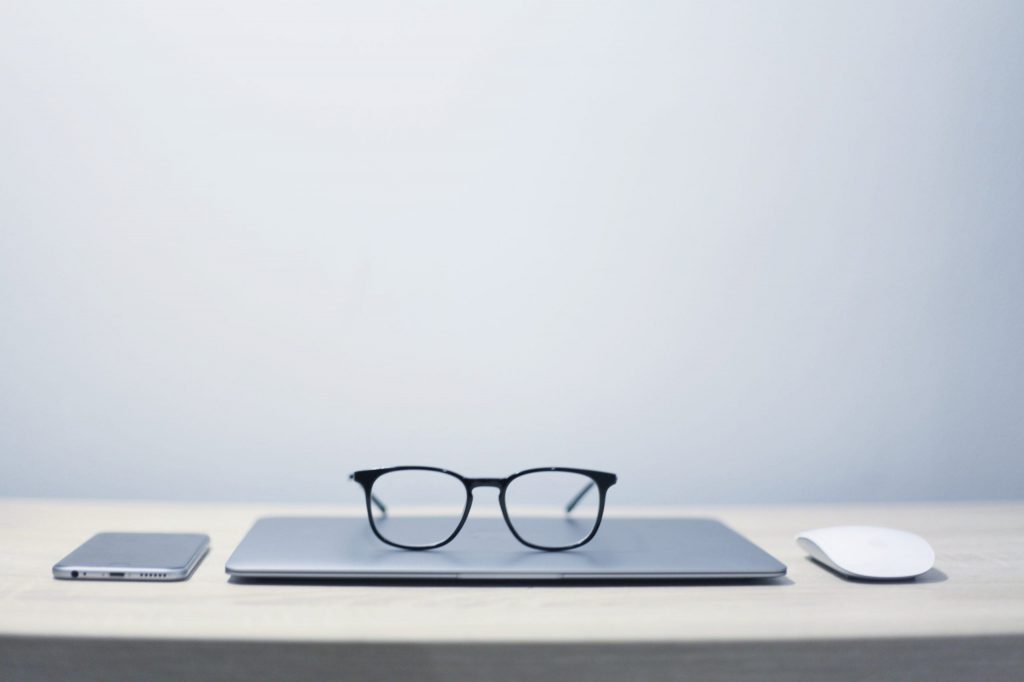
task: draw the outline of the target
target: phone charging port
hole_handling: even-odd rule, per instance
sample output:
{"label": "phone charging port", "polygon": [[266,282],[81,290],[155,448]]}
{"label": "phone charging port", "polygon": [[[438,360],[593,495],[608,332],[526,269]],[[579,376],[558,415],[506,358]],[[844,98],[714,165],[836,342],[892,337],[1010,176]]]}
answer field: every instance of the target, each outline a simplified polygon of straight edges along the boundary
{"label": "phone charging port", "polygon": [[125,577],[125,573],[123,572],[110,572],[108,577],[115,578],[123,578]]}

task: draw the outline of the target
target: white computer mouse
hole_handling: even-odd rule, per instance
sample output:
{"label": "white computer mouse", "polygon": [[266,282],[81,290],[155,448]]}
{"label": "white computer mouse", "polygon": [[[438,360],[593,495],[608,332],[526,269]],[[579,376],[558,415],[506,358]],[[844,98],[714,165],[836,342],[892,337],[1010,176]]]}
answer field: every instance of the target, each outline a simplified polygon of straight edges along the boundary
{"label": "white computer mouse", "polygon": [[846,576],[861,579],[885,580],[908,579],[925,573],[934,565],[935,553],[931,546],[920,536],[904,531],[886,528],[865,526],[838,526],[805,531],[796,536],[796,543],[818,561]]}

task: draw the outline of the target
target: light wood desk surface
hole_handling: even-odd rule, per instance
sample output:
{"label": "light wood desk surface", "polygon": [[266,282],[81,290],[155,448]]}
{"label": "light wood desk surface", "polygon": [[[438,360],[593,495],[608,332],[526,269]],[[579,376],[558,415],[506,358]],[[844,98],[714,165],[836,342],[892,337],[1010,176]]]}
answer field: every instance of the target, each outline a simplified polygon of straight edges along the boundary
{"label": "light wood desk surface", "polygon": [[[1024,645],[1024,504],[886,505],[673,508],[628,510],[637,515],[716,516],[784,562],[790,568],[786,579],[750,584],[607,586],[264,584],[232,583],[224,573],[225,561],[257,517],[271,515],[363,514],[358,508],[0,499],[0,679],[5,666],[26,676],[60,671],[53,665],[104,665],[117,657],[99,653],[110,644],[158,659],[167,651],[231,650],[231,642],[247,649],[238,666],[215,676],[228,678],[272,650],[281,661],[300,649],[332,670],[338,656],[364,679],[391,679],[404,671],[422,678],[475,679],[473,661],[501,665],[500,672],[480,679],[522,679],[537,672],[537,651],[544,651],[550,666],[572,659],[574,666],[595,665],[589,679],[616,679],[617,663],[648,664],[647,679],[671,679],[684,665],[710,679],[728,663],[746,665],[753,679],[770,679],[769,653],[785,651],[789,661],[806,660],[781,678],[793,678],[827,650],[833,659],[845,650],[861,672],[903,653],[911,658],[904,664],[935,679],[962,672],[983,672],[993,679],[1021,662]],[[94,533],[110,530],[207,532],[213,548],[190,581],[176,583],[56,581],[50,566]],[[792,539],[802,529],[846,523],[891,526],[916,532],[930,541],[937,553],[936,568],[917,582],[873,584],[847,581],[810,562]],[[186,655],[197,672],[216,670],[200,656]],[[103,677],[118,677],[116,664]]]}

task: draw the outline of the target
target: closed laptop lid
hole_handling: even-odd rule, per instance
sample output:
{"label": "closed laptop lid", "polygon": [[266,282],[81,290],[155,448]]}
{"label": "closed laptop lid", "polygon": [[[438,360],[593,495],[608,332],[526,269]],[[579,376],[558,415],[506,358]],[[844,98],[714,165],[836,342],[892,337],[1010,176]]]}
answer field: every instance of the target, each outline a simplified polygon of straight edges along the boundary
{"label": "closed laptop lid", "polygon": [[228,573],[238,578],[408,580],[493,580],[600,579],[675,580],[768,578],[785,575],[785,565],[717,520],[698,518],[605,518],[596,537],[589,544],[574,550],[551,552],[529,549],[514,539],[502,518],[470,518],[459,535],[449,545],[433,550],[415,551],[389,547],[374,536],[365,517],[269,517],[258,520],[225,565]]}

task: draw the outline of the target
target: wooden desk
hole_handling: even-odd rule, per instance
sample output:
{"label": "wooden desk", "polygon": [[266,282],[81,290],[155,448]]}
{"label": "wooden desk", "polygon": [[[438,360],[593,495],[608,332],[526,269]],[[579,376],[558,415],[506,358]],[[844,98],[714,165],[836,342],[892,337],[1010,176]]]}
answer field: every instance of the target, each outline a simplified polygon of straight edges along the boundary
{"label": "wooden desk", "polygon": [[[78,501],[0,500],[0,679],[247,679],[458,680],[467,679],[706,680],[838,679],[1024,680],[1024,504],[719,507],[634,510],[638,514],[709,515],[723,520],[790,566],[788,578],[774,583],[655,586],[359,586],[331,584],[238,584],[229,582],[222,566],[256,517],[273,514],[359,514],[351,508]],[[166,584],[56,581],[50,566],[93,533],[104,530],[208,532],[213,549],[190,581]],[[809,562],[792,540],[799,529],[843,523],[886,525],[915,531],[930,540],[937,552],[936,570],[915,583],[869,584],[846,581]]]}

